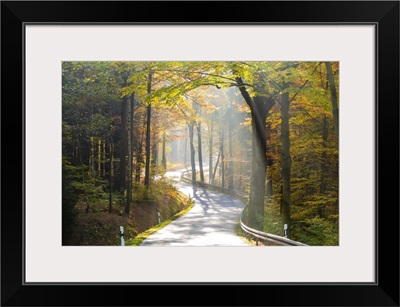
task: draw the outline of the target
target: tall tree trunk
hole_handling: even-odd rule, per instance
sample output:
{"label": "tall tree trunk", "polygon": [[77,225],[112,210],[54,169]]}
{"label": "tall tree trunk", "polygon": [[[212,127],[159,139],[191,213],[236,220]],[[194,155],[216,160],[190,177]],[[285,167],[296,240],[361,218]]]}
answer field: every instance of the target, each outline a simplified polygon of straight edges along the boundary
{"label": "tall tree trunk", "polygon": [[119,190],[125,191],[126,185],[126,167],[127,145],[127,111],[127,106],[128,98],[124,97],[122,101],[121,108],[121,125],[120,132],[121,130],[120,136],[121,134],[120,147],[120,171]]}
{"label": "tall tree trunk", "polygon": [[197,126],[198,144],[198,157],[200,173],[200,178],[201,182],[204,182],[204,176],[203,163],[202,150],[202,146],[201,129],[201,122],[198,122]]}
{"label": "tall tree trunk", "polygon": [[266,196],[271,197],[273,196],[273,184],[272,184],[273,182],[271,174],[268,170],[267,168],[267,173],[266,178],[267,182],[266,187]]}
{"label": "tall tree trunk", "polygon": [[102,155],[102,174],[105,179],[106,177],[106,142],[103,142]]}
{"label": "tall tree trunk", "polygon": [[164,131],[163,135],[162,144],[162,160],[161,162],[164,170],[166,171],[167,167],[166,154],[166,135]]}
{"label": "tall tree trunk", "polygon": [[[145,177],[144,183],[146,187],[149,187],[150,181],[150,161],[151,155],[150,140],[151,117],[151,104],[149,101],[147,108],[147,115],[146,136],[146,150],[145,148],[146,154]],[[152,77],[152,73],[150,72],[148,76],[147,93],[150,94],[151,92]]]}
{"label": "tall tree trunk", "polygon": [[[327,146],[328,130],[327,123],[327,119],[325,115],[323,120],[322,139],[322,144],[323,150],[321,156],[321,166],[320,187],[320,194],[324,194],[326,192],[327,188],[326,178],[327,172],[327,152],[326,150]],[[320,218],[323,218],[323,210],[322,205],[318,205],[318,214]]]}
{"label": "tall tree trunk", "polygon": [[130,156],[130,183],[132,187],[133,181],[134,166],[133,161],[135,149],[135,141],[134,143],[135,135],[134,123],[135,121],[135,99],[134,92],[131,96],[131,118],[130,122],[131,132],[131,137]]}
{"label": "tall tree trunk", "polygon": [[188,141],[188,137],[185,138],[184,147],[184,165],[186,168],[187,164],[187,149],[188,145],[187,147]]}
{"label": "tall tree trunk", "polygon": [[195,183],[196,181],[196,176],[195,157],[195,149],[193,141],[194,141],[194,121],[190,121],[189,125],[189,129],[190,147],[190,156],[192,175],[192,182]]}
{"label": "tall tree trunk", "polygon": [[89,165],[89,172],[90,176],[96,175],[95,174],[94,157],[94,138],[92,135],[90,138],[90,148]]}
{"label": "tall tree trunk", "polygon": [[220,151],[218,154],[218,155],[215,167],[214,166],[214,171],[212,176],[212,180],[211,184],[215,183],[214,182],[216,173],[218,166],[221,153]]}
{"label": "tall tree trunk", "polygon": [[233,179],[234,179],[233,160],[233,153],[232,134],[232,130],[233,128],[231,124],[230,123],[228,131],[229,153],[229,160],[228,177],[229,175],[228,184],[228,188],[233,190],[234,186]]}
{"label": "tall tree trunk", "polygon": [[[135,169],[135,182],[140,183],[141,177],[141,168],[143,161],[143,151],[142,153],[143,145],[143,134],[138,132],[138,130],[144,131],[145,123],[143,123],[143,129],[133,129],[134,132],[136,137],[133,139],[135,140],[134,145],[135,156],[136,160]],[[134,116],[134,126],[135,124],[139,127],[139,126],[141,122],[141,117],[140,113],[135,113]]]}
{"label": "tall tree trunk", "polygon": [[112,189],[113,185],[114,167],[114,156],[113,158],[114,152],[114,146],[113,141],[111,138],[110,144],[109,163],[109,213],[111,213],[112,207]]}
{"label": "tall tree trunk", "polygon": [[249,210],[249,226],[263,231],[264,207],[265,184],[266,172],[265,149],[265,141],[262,136],[258,133],[258,129],[256,126],[256,120],[252,117],[252,172],[250,180]]}
{"label": "tall tree trunk", "polygon": [[110,173],[113,178],[114,176],[114,144],[113,140],[111,140],[110,145]]}
{"label": "tall tree trunk", "polygon": [[134,98],[135,97],[131,96],[130,101],[127,112],[128,116],[127,119],[128,124],[127,135],[127,145],[128,151],[127,158],[128,156],[127,171],[127,196],[126,200],[125,213],[128,214],[130,213],[130,208],[132,197],[132,136],[133,112],[133,108]]}
{"label": "tall tree trunk", "polygon": [[332,68],[332,63],[330,62],[325,62],[327,73],[327,78],[330,90],[330,94],[332,109],[333,118],[334,120],[335,130],[337,141],[337,147],[339,143],[339,116],[338,99],[336,87],[333,73]]}
{"label": "tall tree trunk", "polygon": [[213,183],[212,182],[213,160],[213,124],[212,121],[209,127],[209,184]]}
{"label": "tall tree trunk", "polygon": [[236,78],[236,82],[243,97],[250,109],[252,122],[251,124],[252,130],[252,172],[250,182],[250,191],[248,204],[249,212],[249,226],[261,230],[263,229],[264,215],[264,200],[265,190],[266,168],[266,118],[270,110],[274,104],[273,98],[267,98],[263,96],[256,96],[252,99],[245,87],[241,78]]}
{"label": "tall tree trunk", "polygon": [[221,158],[221,187],[225,188],[225,163],[224,146],[224,125],[221,125],[221,137],[220,142],[221,150],[220,148]]}
{"label": "tall tree trunk", "polygon": [[[271,172],[270,168],[273,164],[273,160],[270,146],[267,146],[266,150],[267,152],[267,164],[266,183],[266,194],[268,197],[272,197],[273,195],[273,181]],[[269,128],[271,127],[267,127],[267,130],[271,129]],[[269,139],[267,137],[267,143]]]}
{"label": "tall tree trunk", "polygon": [[290,102],[288,93],[280,94],[281,114],[281,118],[282,120],[281,125],[282,153],[281,151],[282,167],[282,218],[283,224],[288,224],[288,229],[287,236],[289,236],[290,228],[290,201],[291,187],[290,183],[291,171],[290,141],[289,124],[289,108]]}
{"label": "tall tree trunk", "polygon": [[141,175],[141,165],[143,162],[142,150],[142,146],[139,142],[139,145],[136,150],[136,166],[135,181],[138,183],[140,183]]}
{"label": "tall tree trunk", "polygon": [[152,158],[153,170],[155,170],[156,175],[158,172],[158,154],[159,152],[158,147],[158,143],[157,143],[155,144],[154,145],[152,151]]}
{"label": "tall tree trunk", "polygon": [[98,140],[97,153],[97,172],[100,177],[101,175],[101,156],[102,148],[101,139]]}

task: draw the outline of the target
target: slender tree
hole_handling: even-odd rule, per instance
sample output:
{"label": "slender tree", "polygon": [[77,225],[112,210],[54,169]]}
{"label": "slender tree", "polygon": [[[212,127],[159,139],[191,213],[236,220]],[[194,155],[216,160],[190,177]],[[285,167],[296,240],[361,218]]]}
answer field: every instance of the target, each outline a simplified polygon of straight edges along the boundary
{"label": "slender tree", "polygon": [[[145,178],[144,183],[146,187],[149,187],[150,181],[150,167],[151,149],[151,145],[150,141],[151,135],[150,131],[151,127],[151,102],[148,102],[147,109],[147,115],[146,136],[146,150],[145,148],[146,155],[145,174]],[[147,93],[149,94],[151,93],[152,81],[152,72],[149,72],[148,76],[147,87]]]}
{"label": "slender tree", "polygon": [[279,99],[281,110],[281,134],[282,148],[281,152],[282,168],[282,220],[283,224],[287,224],[288,226],[287,236],[289,236],[290,226],[290,210],[291,180],[291,166],[290,143],[289,120],[289,107],[290,103],[289,98],[289,93],[287,92],[280,95]]}
{"label": "slender tree", "polygon": [[213,171],[213,122],[212,122],[208,125],[209,131],[209,185],[210,183],[211,185],[213,176],[212,177]]}
{"label": "slender tree", "polygon": [[193,183],[196,182],[196,174],[195,155],[194,136],[194,128],[195,122],[192,120],[190,120],[188,125],[189,131],[190,155],[191,169],[192,177],[192,181]]}
{"label": "slender tree", "polygon": [[119,189],[123,191],[125,190],[126,186],[126,171],[127,141],[127,115],[128,97],[125,96],[122,100],[121,107],[121,112],[120,141],[120,151],[119,149],[120,155],[120,163],[119,172],[120,176],[119,183]]}
{"label": "slender tree", "polygon": [[339,114],[338,99],[335,81],[331,62],[325,62],[326,69],[327,73],[327,78],[330,91],[330,95],[332,108],[332,112],[334,121],[337,144],[339,144]]}
{"label": "slender tree", "polygon": [[162,160],[161,162],[164,170],[168,169],[167,168],[166,151],[166,135],[165,131],[164,131],[162,139]]}
{"label": "slender tree", "polygon": [[233,121],[233,117],[232,102],[230,102],[227,116],[228,120],[228,143],[229,157],[228,178],[228,188],[233,190],[234,186],[234,179],[233,158],[233,143],[232,139]]}
{"label": "slender tree", "polygon": [[197,127],[198,145],[198,157],[200,174],[200,178],[201,182],[204,182],[204,175],[202,150],[202,146],[201,129],[201,122],[197,122]]}

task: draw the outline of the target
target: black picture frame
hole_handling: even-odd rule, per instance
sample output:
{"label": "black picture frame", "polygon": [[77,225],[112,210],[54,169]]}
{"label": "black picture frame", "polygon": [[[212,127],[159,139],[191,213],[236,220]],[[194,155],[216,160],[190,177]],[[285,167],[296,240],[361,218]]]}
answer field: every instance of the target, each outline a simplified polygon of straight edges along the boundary
{"label": "black picture frame", "polygon": [[[364,306],[399,306],[399,1],[212,1],[162,2],[148,1],[2,1],[1,6],[1,198],[1,306],[125,306],[129,305],[158,306]],[[376,26],[376,137],[376,227],[376,282],[365,284],[340,283],[300,284],[278,283],[274,284],[252,283],[184,283],[112,284],[108,283],[90,284],[43,284],[37,285],[24,283],[24,243],[23,239],[24,219],[23,213],[25,185],[24,166],[25,161],[24,100],[24,25],[28,23],[59,24],[82,23],[89,24],[133,23],[197,24],[331,24],[372,24]],[[238,266],[239,270],[246,266],[244,262]]]}

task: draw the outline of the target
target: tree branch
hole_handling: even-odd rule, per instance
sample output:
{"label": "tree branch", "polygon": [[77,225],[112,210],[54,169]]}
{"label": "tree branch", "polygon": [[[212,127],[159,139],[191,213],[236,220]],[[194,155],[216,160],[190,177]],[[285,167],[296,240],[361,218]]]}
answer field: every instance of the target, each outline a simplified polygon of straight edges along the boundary
{"label": "tree branch", "polygon": [[[289,105],[299,93],[305,86],[309,81],[311,79],[307,79],[299,89],[289,101]],[[317,69],[322,63],[323,62],[319,62],[317,66],[314,69],[311,74],[312,76],[314,73]]]}

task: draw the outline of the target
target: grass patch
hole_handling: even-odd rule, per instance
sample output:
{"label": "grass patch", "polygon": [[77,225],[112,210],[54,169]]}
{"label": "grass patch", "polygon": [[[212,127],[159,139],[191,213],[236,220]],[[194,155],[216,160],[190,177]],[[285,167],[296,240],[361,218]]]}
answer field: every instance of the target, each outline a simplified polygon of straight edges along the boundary
{"label": "grass patch", "polygon": [[193,202],[190,198],[187,203],[187,207],[176,214],[169,219],[168,219],[153,227],[139,234],[134,238],[127,241],[125,245],[128,246],[139,246],[142,242],[144,240],[152,234],[158,231],[173,221],[187,213],[188,211],[192,209],[194,205],[194,200]]}

